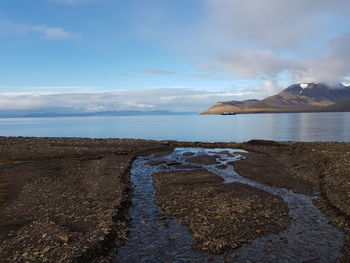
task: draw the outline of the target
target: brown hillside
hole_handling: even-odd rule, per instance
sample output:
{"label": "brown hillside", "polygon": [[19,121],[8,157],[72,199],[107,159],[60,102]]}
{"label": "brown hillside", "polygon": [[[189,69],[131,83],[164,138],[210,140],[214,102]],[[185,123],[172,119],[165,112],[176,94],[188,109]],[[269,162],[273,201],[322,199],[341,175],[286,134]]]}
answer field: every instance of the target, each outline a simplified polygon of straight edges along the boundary
{"label": "brown hillside", "polygon": [[226,112],[240,112],[241,110],[242,109],[247,106],[255,103],[259,101],[257,100],[247,100],[243,101],[233,101],[221,102],[217,102],[216,104],[209,108],[205,111],[201,113],[202,115],[219,114]]}
{"label": "brown hillside", "polygon": [[329,106],[324,108],[324,111],[341,112],[350,112],[350,98],[346,98],[348,99],[342,100],[342,101]]}
{"label": "brown hillside", "polygon": [[225,112],[243,113],[280,112],[312,112],[335,111],[350,111],[350,87],[344,86],[340,84],[333,86],[329,86],[322,83],[310,83],[308,84],[295,84],[290,86],[278,94],[268,97],[260,101],[256,100],[219,102],[202,113],[200,114],[221,114]]}

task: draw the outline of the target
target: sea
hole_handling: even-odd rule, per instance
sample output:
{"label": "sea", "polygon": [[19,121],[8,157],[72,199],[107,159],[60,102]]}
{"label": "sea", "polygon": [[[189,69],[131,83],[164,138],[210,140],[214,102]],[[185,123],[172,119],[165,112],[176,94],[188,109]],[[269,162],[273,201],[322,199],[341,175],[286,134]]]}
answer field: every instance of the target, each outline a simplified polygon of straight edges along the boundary
{"label": "sea", "polygon": [[0,118],[0,136],[23,136],[46,137],[77,137],[100,138],[126,138],[160,140],[194,141],[213,142],[242,142],[257,139],[284,141],[303,141],[307,142],[322,141],[350,142],[350,113],[280,113],[278,114],[253,114],[231,115],[189,115],[155,116],[125,116],[103,117],[60,117],[38,118]]}

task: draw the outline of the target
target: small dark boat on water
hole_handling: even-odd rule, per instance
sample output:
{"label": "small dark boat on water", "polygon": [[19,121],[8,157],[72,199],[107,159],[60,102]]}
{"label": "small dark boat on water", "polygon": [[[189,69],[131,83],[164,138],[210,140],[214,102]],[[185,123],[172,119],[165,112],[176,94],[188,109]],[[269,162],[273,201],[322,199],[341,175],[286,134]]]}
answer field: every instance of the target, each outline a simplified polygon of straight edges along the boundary
{"label": "small dark boat on water", "polygon": [[220,115],[236,115],[236,113],[232,112],[225,112]]}

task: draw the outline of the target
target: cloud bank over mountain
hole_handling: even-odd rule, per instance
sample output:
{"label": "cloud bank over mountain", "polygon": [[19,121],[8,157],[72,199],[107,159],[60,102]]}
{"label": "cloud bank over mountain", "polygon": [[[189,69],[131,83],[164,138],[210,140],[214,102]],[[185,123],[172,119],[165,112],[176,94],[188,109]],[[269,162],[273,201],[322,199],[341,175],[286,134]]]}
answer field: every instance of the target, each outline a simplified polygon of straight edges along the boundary
{"label": "cloud bank over mountain", "polygon": [[[289,1],[268,0],[264,1],[254,0],[249,1],[223,0],[207,0],[209,18],[207,24],[208,32],[224,43],[231,43],[229,48],[217,51],[213,54],[211,62],[207,64],[209,69],[220,70],[234,74],[239,78],[256,78],[264,76],[275,80],[281,74],[288,74],[293,82],[310,82],[315,81],[332,82],[343,81],[350,73],[348,65],[350,58],[350,32],[344,32],[334,38],[324,32],[334,30],[334,18],[344,16],[350,7],[350,2],[343,0],[330,1],[322,0],[300,1],[302,0]],[[316,50],[323,46],[324,48],[315,55],[313,48]],[[304,49],[308,50],[309,52],[301,51]]]}
{"label": "cloud bank over mountain", "polygon": [[[329,82],[344,81],[350,74],[350,69],[346,66],[349,62],[350,30],[344,30],[349,22],[345,18],[350,7],[350,2],[345,0],[328,1],[324,0],[316,0],[304,1],[300,0],[290,1],[268,0],[264,1],[256,0],[245,1],[233,0],[203,0],[205,10],[199,20],[186,24],[185,28],[173,26],[175,18],[169,15],[169,24],[173,24],[171,32],[161,22],[161,18],[145,25],[142,32],[151,39],[178,53],[182,52],[196,58],[198,69],[209,72],[223,72],[232,74],[236,79],[262,79],[269,78],[275,82],[288,76],[289,83],[318,81]],[[164,10],[165,14],[170,11]]]}
{"label": "cloud bank over mountain", "polygon": [[274,80],[280,74],[287,72],[295,82],[330,82],[332,83],[345,81],[350,73],[349,63],[350,59],[350,33],[346,33],[330,42],[325,53],[320,57],[309,59],[296,58],[292,59],[286,59],[273,54],[272,50],[254,50],[234,48],[217,54],[213,57],[212,64],[201,65],[202,68],[210,69],[220,71],[225,71],[234,74],[238,77],[243,78],[257,78],[260,76],[266,76]]}

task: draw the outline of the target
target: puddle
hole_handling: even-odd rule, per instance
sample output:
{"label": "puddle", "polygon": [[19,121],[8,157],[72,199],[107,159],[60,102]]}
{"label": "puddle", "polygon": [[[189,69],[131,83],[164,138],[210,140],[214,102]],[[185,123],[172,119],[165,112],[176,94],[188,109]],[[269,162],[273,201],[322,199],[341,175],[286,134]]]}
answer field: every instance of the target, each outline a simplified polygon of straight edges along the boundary
{"label": "puddle", "polygon": [[[134,161],[131,171],[134,195],[129,212],[132,219],[129,229],[129,239],[126,245],[119,248],[114,262],[207,262],[209,257],[212,262],[225,262],[233,259],[232,255],[235,254],[235,262],[302,262],[306,261],[321,262],[336,262],[342,255],[340,250],[343,245],[343,233],[328,223],[327,219],[319,209],[311,202],[316,196],[311,197],[282,188],[276,188],[239,176],[228,163],[244,158],[239,154],[246,151],[231,149],[176,148],[173,153],[163,157],[156,158],[152,155],[147,157],[139,157]],[[210,255],[192,249],[191,245],[193,238],[192,234],[186,226],[179,225],[175,217],[160,218],[158,214],[160,209],[154,202],[156,191],[153,186],[152,174],[161,171],[172,171],[193,170],[193,168],[181,169],[171,165],[150,166],[146,164],[149,160],[154,161],[164,161],[168,163],[179,163],[186,167],[190,167],[194,164],[186,161],[189,152],[193,153],[192,157],[203,155],[218,155],[217,164],[209,165],[195,164],[195,165],[221,176],[225,183],[238,182],[249,185],[282,198],[287,203],[291,220],[290,226],[285,230],[277,234],[272,234],[258,238],[235,250],[228,251],[227,255]]]}
{"label": "puddle", "polygon": [[9,162],[1,163],[0,161],[0,166],[10,164],[21,164],[27,162],[25,161],[15,161],[13,162]]}

